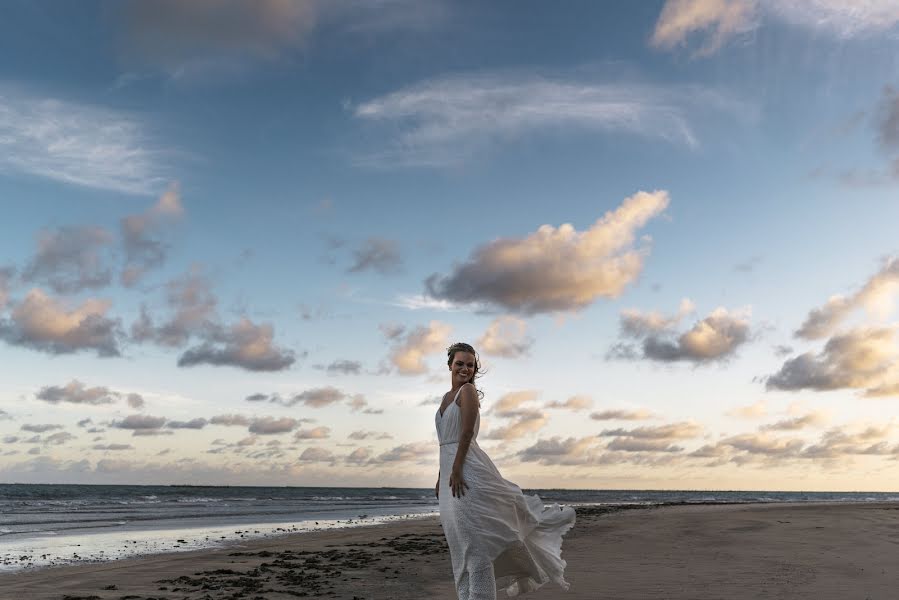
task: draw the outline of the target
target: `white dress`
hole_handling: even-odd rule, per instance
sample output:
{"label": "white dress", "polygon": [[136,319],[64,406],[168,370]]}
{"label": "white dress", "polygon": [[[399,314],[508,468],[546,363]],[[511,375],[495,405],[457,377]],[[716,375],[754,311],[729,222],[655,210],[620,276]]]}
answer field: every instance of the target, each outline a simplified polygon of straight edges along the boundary
{"label": "white dress", "polygon": [[525,496],[517,485],[504,479],[489,457],[476,442],[480,421],[479,414],[474,425],[474,436],[464,460],[462,478],[468,486],[461,498],[453,497],[449,482],[461,431],[461,414],[457,402],[461,388],[442,416],[438,410],[435,419],[440,448],[439,510],[440,518],[449,548],[457,592],[460,600],[495,600],[497,587],[505,590],[507,596],[515,596],[535,590],[551,580],[567,591],[569,585],[564,578],[565,561],[561,558],[562,537],[575,523],[575,512],[572,507],[555,504],[546,507],[537,495]]}

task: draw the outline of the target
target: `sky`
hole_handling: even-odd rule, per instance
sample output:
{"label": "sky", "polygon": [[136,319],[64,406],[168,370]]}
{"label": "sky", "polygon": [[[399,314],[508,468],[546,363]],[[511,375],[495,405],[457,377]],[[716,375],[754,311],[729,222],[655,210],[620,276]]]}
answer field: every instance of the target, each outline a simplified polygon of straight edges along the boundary
{"label": "sky", "polygon": [[478,441],[506,477],[525,488],[625,489],[892,490],[899,488],[899,318],[895,302],[899,289],[899,1],[884,0],[696,0],[572,2],[433,0],[142,0],[61,2],[12,0],[0,11],[0,482],[431,487],[440,469],[434,413],[451,384],[445,349],[456,340],[474,344],[484,365]]}

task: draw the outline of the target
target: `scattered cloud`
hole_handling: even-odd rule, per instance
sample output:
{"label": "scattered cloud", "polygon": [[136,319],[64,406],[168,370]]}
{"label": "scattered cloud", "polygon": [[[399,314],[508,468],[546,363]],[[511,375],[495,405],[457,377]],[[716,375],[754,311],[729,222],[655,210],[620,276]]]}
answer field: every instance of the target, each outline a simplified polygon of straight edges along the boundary
{"label": "scattered cloud", "polygon": [[517,454],[522,462],[536,462],[540,464],[551,466],[574,465],[583,465],[595,462],[596,454],[594,446],[596,441],[593,435],[581,438],[570,437],[563,439],[557,435],[548,440],[539,440],[534,444],[522,450]]}
{"label": "scattered cloud", "polygon": [[111,282],[111,271],[108,265],[109,259],[109,249],[113,239],[111,234],[103,228],[94,226],[85,226],[79,227],[68,226],[50,230],[43,230],[38,236],[36,253],[22,273],[23,281],[43,283],[59,294],[71,294],[87,289],[103,288]]}
{"label": "scattered cloud", "polygon": [[787,360],[778,372],[768,377],[765,382],[767,389],[794,391],[806,389],[821,391],[841,389],[864,389],[866,396],[892,395],[899,391],[899,353],[895,342],[896,327],[859,328],[831,337],[819,354],[808,352]]}
{"label": "scattered cloud", "polygon": [[668,50],[685,44],[688,38],[704,32],[709,37],[695,53],[698,57],[712,54],[720,48],[728,39],[751,30],[757,25],[757,2],[753,0],[668,0],[662,10],[650,40],[651,45],[657,48]]}
{"label": "scattered cloud", "polygon": [[429,464],[433,462],[435,457],[435,447],[433,442],[413,442],[397,446],[375,457],[371,462],[376,463],[413,462],[420,464]]}
{"label": "scattered cloud", "polygon": [[849,5],[841,0],[666,0],[649,43],[658,48],[668,50],[687,45],[690,39],[701,39],[701,46],[694,52],[695,56],[710,56],[732,39],[753,32],[768,19],[814,31],[828,34],[840,40],[870,36],[894,30],[899,22],[899,7],[891,0],[867,0]]}
{"label": "scattered cloud", "polygon": [[338,359],[327,365],[315,365],[314,368],[326,371],[327,374],[332,375],[360,375],[362,372],[362,366],[361,362],[352,360]]}
{"label": "scattered cloud", "polygon": [[628,198],[616,209],[608,212],[585,231],[578,233],[570,223],[559,226],[543,225],[535,232],[522,239],[499,239],[477,248],[465,262],[455,266],[451,274],[444,276],[432,275],[425,281],[429,294],[436,299],[464,303],[485,303],[523,314],[581,310],[601,297],[617,297],[640,273],[649,249],[647,245],[635,246],[636,231],[662,212],[670,201],[666,191],[649,192],[638,192]]}
{"label": "scattered cloud", "polygon": [[391,434],[384,432],[358,430],[349,434],[348,438],[350,439],[359,441],[371,438],[376,440],[389,439],[394,438]]}
{"label": "scattered cloud", "polygon": [[826,424],[829,420],[828,416],[824,413],[819,411],[817,412],[812,412],[799,416],[778,421],[777,422],[761,426],[759,431],[796,431],[811,427],[816,427]]}
{"label": "scattered cloud", "polygon": [[535,390],[523,390],[521,391],[510,392],[501,396],[494,405],[491,414],[501,417],[512,417],[517,416],[521,410],[527,410],[522,405],[535,401],[539,395],[539,392]]}
{"label": "scattered cloud", "polygon": [[576,395],[568,398],[564,401],[552,401],[546,404],[545,408],[557,408],[575,411],[584,410],[591,408],[593,404],[592,400],[589,396],[581,395]]}
{"label": "scattered cloud", "polygon": [[823,306],[811,310],[803,323],[795,333],[796,337],[812,340],[826,337],[835,331],[839,324],[857,308],[864,307],[871,313],[881,316],[887,315],[893,309],[896,296],[899,291],[899,257],[893,257],[884,261],[880,270],[868,279],[862,287],[849,296],[834,295]]}
{"label": "scattered cloud", "polygon": [[389,275],[399,273],[402,267],[403,261],[397,241],[373,237],[366,240],[357,248],[353,252],[353,263],[346,271],[354,273],[371,270],[383,275]]}
{"label": "scattered cloud", "polygon": [[147,271],[163,264],[166,258],[167,250],[164,244],[157,237],[159,229],[165,222],[182,217],[184,210],[181,202],[178,184],[174,182],[151,208],[143,213],[130,215],[121,220],[121,232],[125,257],[125,265],[121,275],[121,282],[128,287],[135,285]]}
{"label": "scattered cloud", "polygon": [[147,124],[123,112],[34,95],[23,90],[4,87],[0,91],[0,170],[45,178],[67,184],[128,194],[152,194],[160,188],[164,181],[159,160],[162,152],[151,139]]}
{"label": "scattered cloud", "polygon": [[64,428],[60,425],[56,424],[24,424],[19,428],[23,431],[34,433],[43,433],[45,432]]}
{"label": "scattered cloud", "polygon": [[194,267],[190,272],[181,277],[169,281],[166,285],[166,301],[171,310],[171,315],[165,323],[155,327],[146,307],[142,307],[140,318],[131,326],[131,338],[137,342],[152,341],[160,345],[170,347],[179,347],[185,345],[192,336],[199,336],[215,328],[217,319],[216,310],[217,300],[211,290],[211,285],[208,279],[198,267]]}
{"label": "scattered cloud", "polygon": [[392,364],[401,375],[419,375],[427,372],[427,367],[425,361],[426,356],[443,352],[448,345],[447,341],[452,328],[447,324],[437,321],[432,321],[426,326],[420,326],[393,337],[394,345],[390,353],[390,359]]}
{"label": "scattered cloud", "polygon": [[294,418],[288,417],[282,417],[278,418],[272,417],[262,417],[253,419],[249,425],[248,431],[253,434],[266,435],[271,435],[284,433],[292,431],[299,425],[300,421]]}
{"label": "scattered cloud", "polygon": [[220,366],[234,366],[253,371],[279,371],[289,368],[295,361],[294,351],[276,346],[273,342],[274,330],[270,324],[256,324],[246,317],[227,328],[216,328],[209,332],[207,339],[199,345],[185,351],[178,360],[178,366],[193,366],[201,364]]}
{"label": "scattered cloud", "polygon": [[601,411],[590,413],[590,418],[594,420],[646,420],[654,418],[654,414],[645,409],[638,409],[634,410],[628,409],[609,409]]}
{"label": "scattered cloud", "polygon": [[105,316],[111,305],[109,301],[96,299],[85,300],[78,308],[68,309],[57,300],[47,295],[37,287],[28,293],[25,299],[11,307],[10,318],[0,320],[0,338],[11,345],[27,347],[52,354],[64,354],[93,349],[99,357],[120,356],[118,339],[120,335],[121,325],[118,319],[111,319]]}
{"label": "scattered cloud", "polygon": [[729,416],[740,418],[746,418],[750,419],[764,417],[768,415],[767,401],[763,400],[760,400],[750,405],[740,406],[730,410],[726,414]]}
{"label": "scattered cloud", "polygon": [[750,339],[749,310],[731,312],[720,306],[703,319],[699,321],[689,330],[678,335],[671,329],[682,317],[682,312],[674,317],[663,317],[654,313],[644,314],[634,310],[624,311],[621,317],[622,337],[642,339],[639,349],[629,342],[620,342],[612,346],[606,356],[610,359],[635,359],[640,358],[662,362],[686,361],[701,364],[730,358],[740,346]]}
{"label": "scattered cloud", "polygon": [[294,434],[294,439],[298,440],[319,439],[325,439],[330,438],[330,428],[325,426],[321,426],[313,428],[297,430]]}
{"label": "scattered cloud", "polygon": [[316,447],[305,448],[299,458],[299,462],[334,462],[336,459],[335,455],[330,451],[324,448]]}
{"label": "scattered cloud", "polygon": [[208,423],[207,419],[203,418],[195,418],[188,421],[167,421],[164,426],[169,429],[192,429],[194,430],[203,429]]}
{"label": "scattered cloud", "polygon": [[527,325],[525,321],[513,316],[504,316],[495,319],[477,342],[478,347],[484,354],[509,358],[516,358],[527,354],[534,343],[534,339],[526,335]]}
{"label": "scattered cloud", "polygon": [[486,439],[491,439],[508,441],[521,438],[529,434],[535,433],[544,427],[548,421],[548,417],[544,412],[534,409],[520,409],[514,412],[514,416],[512,422],[506,425],[494,426],[483,436]]}
{"label": "scattered cloud", "polygon": [[134,414],[127,416],[123,419],[111,422],[110,426],[115,428],[135,431],[142,430],[157,430],[163,427],[166,422],[166,417],[156,417],[148,415]]}
{"label": "scattered cloud", "polygon": [[374,129],[386,132],[387,144],[356,157],[359,165],[378,168],[419,167],[452,167],[466,163],[502,145],[528,136],[565,131],[581,134],[628,134],[688,147],[697,147],[699,143],[692,122],[716,112],[744,117],[752,112],[739,101],[712,89],[695,86],[656,86],[644,83],[602,82],[596,77],[569,77],[562,74],[543,75],[531,72],[486,71],[478,73],[448,76],[423,81],[351,107],[354,117]]}
{"label": "scattered cloud", "polygon": [[133,450],[134,446],[127,444],[113,443],[108,444],[96,444],[91,447],[95,450],[106,451],[118,451]]}
{"label": "scattered cloud", "polygon": [[113,404],[124,397],[131,408],[137,408],[131,400],[132,396],[140,398],[138,394],[130,394],[126,395],[103,386],[92,387],[88,388],[85,384],[77,380],[73,380],[64,386],[44,386],[35,396],[36,398],[52,404],[65,403],[95,405]]}

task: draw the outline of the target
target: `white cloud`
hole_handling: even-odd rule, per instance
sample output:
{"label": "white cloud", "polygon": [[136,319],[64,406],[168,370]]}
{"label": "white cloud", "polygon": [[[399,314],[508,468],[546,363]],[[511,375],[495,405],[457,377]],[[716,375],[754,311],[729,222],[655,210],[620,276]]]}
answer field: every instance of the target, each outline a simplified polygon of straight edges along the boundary
{"label": "white cloud", "polygon": [[534,343],[534,339],[526,335],[527,325],[525,321],[513,316],[504,316],[493,320],[477,343],[477,347],[485,354],[510,358],[515,358],[527,354]]}
{"label": "white cloud", "polygon": [[38,96],[7,88],[0,88],[0,170],[37,176],[69,184],[130,194],[152,194],[165,184],[158,158],[162,153],[151,140],[147,126],[135,117],[113,110]]}
{"label": "white cloud", "polygon": [[118,320],[113,320],[105,316],[111,305],[109,301],[97,299],[87,299],[77,308],[69,309],[37,288],[31,290],[23,301],[12,306],[10,319],[0,319],[0,339],[5,339],[9,344],[30,347],[53,354],[62,354],[85,350],[93,350],[100,356],[119,356],[118,339],[121,325]]}
{"label": "white cloud", "polygon": [[401,375],[415,375],[427,372],[427,367],[425,361],[426,356],[444,351],[447,344],[448,336],[452,329],[449,325],[436,321],[432,321],[426,326],[420,326],[406,333],[400,338],[390,354],[390,360]]}
{"label": "white cloud", "polygon": [[456,265],[448,276],[432,275],[425,282],[431,297],[453,302],[490,304],[523,314],[581,310],[601,297],[617,297],[641,272],[648,249],[647,245],[636,246],[636,232],[651,219],[660,215],[669,204],[669,196],[665,190],[650,192],[639,192],[625,199],[619,207],[601,217],[587,230],[579,232],[570,223],[559,226],[542,225],[537,231],[519,239],[498,239],[477,248],[465,262]]}
{"label": "white cloud", "polygon": [[656,47],[669,50],[687,44],[689,39],[702,39],[701,44],[695,55],[700,56],[712,54],[733,38],[754,31],[768,19],[820,33],[824,33],[841,40],[875,35],[894,31],[899,23],[899,4],[892,0],[668,0],[663,8],[650,41]]}
{"label": "white cloud", "polygon": [[353,108],[354,117],[376,128],[383,127],[386,140],[381,147],[357,158],[360,165],[384,168],[409,167],[441,167],[459,165],[502,143],[513,141],[526,135],[559,131],[630,134],[690,147],[700,145],[690,121],[696,111],[750,114],[740,102],[711,89],[692,87],[655,86],[644,84],[601,83],[527,74],[491,73],[487,72],[428,80],[362,103]]}

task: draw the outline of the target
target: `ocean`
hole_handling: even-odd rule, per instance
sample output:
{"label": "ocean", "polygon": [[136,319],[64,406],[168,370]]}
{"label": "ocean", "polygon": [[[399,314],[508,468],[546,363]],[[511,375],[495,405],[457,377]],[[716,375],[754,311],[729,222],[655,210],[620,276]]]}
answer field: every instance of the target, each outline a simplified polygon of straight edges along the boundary
{"label": "ocean", "polygon": [[[175,486],[133,486],[0,484],[0,571],[12,571],[79,562],[114,560],[147,553],[184,551],[240,542],[247,539],[339,527],[352,527],[400,519],[414,519],[437,514],[438,506],[432,489],[390,488],[239,487]],[[788,502],[899,502],[899,493],[845,492],[570,490],[524,490],[529,494],[537,493],[545,502],[575,505],[652,505],[680,503]]]}

